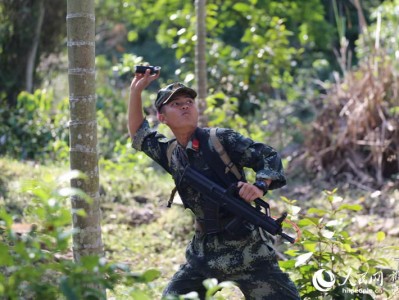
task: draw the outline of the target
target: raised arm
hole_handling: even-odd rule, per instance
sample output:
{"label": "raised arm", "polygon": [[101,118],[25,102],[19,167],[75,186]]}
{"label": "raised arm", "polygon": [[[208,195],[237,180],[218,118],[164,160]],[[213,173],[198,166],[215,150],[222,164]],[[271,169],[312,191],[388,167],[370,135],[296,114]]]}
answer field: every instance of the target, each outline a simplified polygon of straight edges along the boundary
{"label": "raised arm", "polygon": [[146,73],[142,74],[140,73],[136,73],[131,83],[130,88],[130,94],[128,106],[128,129],[131,139],[140,127],[144,119],[144,116],[142,106],[142,92],[150,83],[158,78],[160,74],[160,72],[150,76],[150,70],[146,70]]}

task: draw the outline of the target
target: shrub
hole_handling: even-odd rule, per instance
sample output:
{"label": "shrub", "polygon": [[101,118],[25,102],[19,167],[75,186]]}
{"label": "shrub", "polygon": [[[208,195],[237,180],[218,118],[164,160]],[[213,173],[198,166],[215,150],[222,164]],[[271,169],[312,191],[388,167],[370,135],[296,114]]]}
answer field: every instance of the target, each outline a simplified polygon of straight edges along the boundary
{"label": "shrub", "polygon": [[[81,191],[68,188],[53,188],[58,183],[30,181],[24,185],[24,191],[32,194],[34,200],[24,212],[24,218],[28,221],[34,221],[36,224],[28,224],[14,223],[14,216],[7,212],[4,208],[0,209],[0,250],[2,254],[0,258],[0,299],[56,299],[62,295],[67,299],[105,299],[103,292],[106,289],[113,289],[116,284],[125,284],[131,286],[137,283],[148,283],[159,276],[159,270],[148,270],[141,274],[132,272],[123,264],[107,262],[105,258],[97,256],[84,256],[78,263],[72,260],[70,249],[71,239],[73,232],[70,228],[71,222],[71,216],[69,207],[66,203],[70,196],[75,194],[84,195]],[[135,285],[129,292],[136,299],[150,299]]]}
{"label": "shrub", "polygon": [[63,103],[57,105],[53,105],[53,95],[44,90],[37,90],[32,94],[25,92],[20,93],[17,100],[17,104],[15,108],[5,109],[0,109],[0,115],[4,121],[0,125],[0,154],[4,155],[6,154],[19,159],[37,159],[45,157],[49,157],[50,153],[54,152],[58,153],[66,151],[66,137],[65,132],[67,124],[68,116],[65,112],[60,113],[59,109],[62,107]]}
{"label": "shrub", "polygon": [[[280,262],[280,266],[287,271],[293,271],[293,278],[299,289],[303,299],[325,299],[325,297],[332,297],[332,299],[370,299],[375,296],[388,296],[392,295],[393,287],[392,275],[395,271],[389,267],[392,262],[381,256],[376,256],[367,245],[361,245],[354,235],[349,230],[349,226],[353,224],[351,212],[357,212],[363,209],[361,205],[344,203],[342,198],[337,195],[337,190],[324,192],[327,200],[322,207],[312,207],[307,210],[306,216],[297,223],[302,230],[302,238],[299,244],[300,248],[285,251],[292,259]],[[377,239],[381,240],[383,233],[377,233]]]}

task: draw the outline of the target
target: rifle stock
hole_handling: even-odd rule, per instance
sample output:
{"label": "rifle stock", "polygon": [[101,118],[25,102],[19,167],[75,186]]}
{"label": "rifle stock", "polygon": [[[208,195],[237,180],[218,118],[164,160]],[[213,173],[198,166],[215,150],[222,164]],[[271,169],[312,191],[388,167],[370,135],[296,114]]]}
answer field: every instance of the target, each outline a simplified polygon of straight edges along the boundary
{"label": "rifle stock", "polygon": [[256,208],[241,198],[231,195],[228,190],[215,183],[191,167],[187,166],[185,169],[183,177],[186,182],[205,197],[210,199],[236,216],[240,217],[253,224],[262,228],[272,235],[279,235],[291,243],[295,243],[295,239],[286,234],[282,230],[282,223],[287,215],[286,213],[276,220],[271,217],[268,212],[269,206],[266,202],[258,198],[255,201],[255,205],[263,207],[268,214],[262,213],[260,209]]}

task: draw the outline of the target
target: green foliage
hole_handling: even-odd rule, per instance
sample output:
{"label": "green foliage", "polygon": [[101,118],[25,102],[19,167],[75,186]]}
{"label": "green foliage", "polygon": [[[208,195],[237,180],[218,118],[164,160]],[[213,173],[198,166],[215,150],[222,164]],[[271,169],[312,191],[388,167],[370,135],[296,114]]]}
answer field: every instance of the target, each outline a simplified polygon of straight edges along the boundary
{"label": "green foliage", "polygon": [[68,157],[66,140],[68,136],[67,131],[68,114],[65,113],[65,100],[55,105],[53,102],[53,96],[45,90],[38,90],[32,94],[23,91],[18,97],[16,107],[7,109],[6,107],[0,109],[0,115],[4,121],[0,126],[0,154],[4,155],[7,154],[20,159],[36,159],[45,158],[60,159]]}
{"label": "green foliage", "polygon": [[[225,126],[236,128],[244,133],[249,131],[262,140],[267,140],[281,148],[292,142],[302,142],[301,130],[315,115],[312,100],[319,96],[319,88],[315,86],[315,78],[325,78],[331,69],[326,52],[330,48],[334,33],[328,20],[324,16],[327,5],[318,0],[301,3],[291,0],[266,2],[258,1],[241,2],[213,0],[207,3],[207,43],[208,85],[212,110],[208,110],[212,126]],[[148,62],[162,66],[161,79],[149,87],[150,96],[144,96],[146,112],[150,114],[154,112],[152,105],[155,90],[166,82],[178,80],[194,86],[195,11],[192,2],[178,0],[170,1],[141,1],[131,0],[121,3],[105,0],[96,0],[96,16],[99,40],[97,44],[97,94],[99,150],[100,156],[110,159],[116,158],[117,141],[123,144],[127,142],[126,117],[126,104],[128,88],[134,65]],[[27,121],[25,113],[8,106],[1,109],[0,114],[5,121],[0,126],[0,145],[6,145],[0,151],[19,158],[40,159],[47,156],[61,160],[67,158],[68,133],[66,116],[67,104],[64,98],[62,109],[53,107],[50,111],[41,109],[33,115],[34,119]],[[5,30],[10,24],[6,15],[2,15]],[[18,120],[9,124],[13,113]],[[34,122],[33,127],[27,126],[28,122]]]}
{"label": "green foliage", "polygon": [[[126,298],[140,300],[153,299],[158,297],[154,290],[154,282],[159,280],[161,273],[152,267],[161,267],[172,273],[175,258],[174,247],[182,248],[187,241],[187,235],[191,228],[192,220],[190,215],[181,216],[181,210],[169,210],[172,214],[163,216],[156,222],[146,225],[127,228],[127,232],[120,227],[113,233],[112,228],[116,229],[115,224],[107,224],[104,228],[106,247],[110,255],[118,253],[123,256],[114,256],[109,260],[103,257],[91,256],[84,257],[78,262],[72,261],[71,238],[74,233],[71,229],[70,198],[73,194],[91,201],[81,190],[68,188],[70,179],[84,176],[76,172],[70,172],[59,177],[56,182],[51,175],[44,176],[39,180],[22,181],[21,192],[29,196],[29,203],[21,215],[9,212],[7,206],[0,209],[0,278],[0,298],[9,299],[104,299],[104,295],[99,293],[100,287],[105,288],[111,294],[116,293],[120,299]],[[204,283],[208,290],[208,299],[228,299],[214,294],[223,287],[231,287],[233,283],[225,282],[219,283],[210,279]],[[138,272],[132,272],[129,265],[146,270]],[[125,257],[128,248],[133,254]],[[163,260],[158,257],[163,255],[169,259]],[[123,261],[128,263],[110,262],[115,261]],[[136,263],[130,263],[126,260],[131,260]],[[20,223],[22,217],[25,223]],[[159,231],[160,226],[164,229]]]}
{"label": "green foliage", "polygon": [[[301,130],[314,116],[312,100],[319,97],[320,89],[315,86],[315,79],[327,79],[332,69],[330,59],[332,40],[337,39],[324,10],[331,1],[255,1],[213,0],[207,2],[207,57],[209,82],[208,113],[211,126],[231,127],[259,141],[269,140],[273,134],[279,134],[279,149],[291,141],[302,142]],[[97,62],[97,113],[101,173],[106,203],[129,203],[139,189],[147,189],[142,193],[155,200],[170,188],[164,177],[153,177],[161,170],[141,154],[131,150],[128,140],[126,126],[126,102],[134,65],[148,62],[162,66],[162,77],[144,94],[146,114],[153,114],[154,90],[161,84],[175,79],[194,85],[194,65],[195,19],[193,1],[172,0],[126,1],[97,0],[96,11],[99,39]],[[151,299],[153,294],[151,283],[160,274],[152,269],[142,274],[132,273],[125,265],[108,263],[104,258],[89,257],[76,264],[65,257],[69,249],[72,232],[68,227],[71,221],[66,199],[76,190],[53,190],[51,182],[31,182],[24,188],[35,199],[21,215],[15,215],[13,187],[6,186],[7,176],[0,180],[1,197],[11,196],[7,201],[7,210],[0,210],[0,297],[15,299],[23,297],[56,298],[62,295],[68,299],[83,297],[102,298],[86,285],[99,284],[111,290],[123,285],[123,295],[138,299]],[[316,291],[312,282],[314,274],[324,268],[324,281],[331,281],[327,272],[332,272],[342,284],[350,271],[352,282],[358,283],[361,277],[368,278],[379,270],[378,265],[389,265],[377,252],[360,243],[359,236],[351,231],[352,213],[362,208],[356,204],[342,204],[335,191],[326,193],[326,205],[311,205],[305,217],[298,222],[303,232],[303,240],[286,253],[293,258],[280,264],[293,274],[304,298],[314,299],[322,296],[344,297],[343,286],[336,285],[327,292]],[[10,99],[0,88],[0,154],[25,159],[66,161],[68,157],[68,99],[56,100],[52,91],[38,90],[31,94],[22,92],[14,106],[3,105]],[[150,235],[147,229],[136,229],[140,238],[151,240],[142,243],[145,247],[131,241],[125,243],[124,238],[131,235],[133,229],[115,230],[111,248],[126,253],[126,249],[135,248],[132,257],[137,256],[136,264],[167,266],[170,273],[175,266],[169,259],[176,257],[171,239],[183,240],[191,225],[171,226],[182,217],[177,213],[171,220],[161,219]],[[11,14],[5,12],[5,1],[0,7],[0,58],[18,62],[0,70],[1,86],[8,88],[15,84],[15,78],[22,78],[23,71],[12,69],[24,65],[19,51],[28,52],[25,44],[14,51],[10,50],[16,44],[8,42],[15,32],[28,33],[14,28],[11,19],[19,16],[17,9]],[[379,34],[380,45],[388,52],[392,65],[396,67],[397,39],[395,32],[397,1],[385,1],[372,16],[374,23],[381,12],[382,27],[370,26],[370,35]],[[127,28],[127,39],[120,43],[127,49],[108,48],[106,35],[121,24]],[[359,58],[366,58],[373,48],[369,38],[364,36],[357,49]],[[17,221],[22,218],[36,224],[25,233],[17,233]],[[346,1],[337,1],[337,20],[352,22],[350,15],[342,16]],[[216,291],[225,284],[210,280],[205,283],[211,291]],[[383,232],[377,232],[375,239],[380,242],[387,238]],[[376,291],[376,281],[362,285]],[[22,15],[21,21],[27,19],[28,8]],[[392,107],[392,113],[397,114],[398,107]],[[132,284],[144,283],[144,289]],[[363,1],[369,7],[374,1]],[[341,37],[346,33],[338,27]],[[13,88],[16,96],[20,90]],[[159,233],[161,226],[166,233]],[[144,252],[149,249],[153,250],[151,254]],[[54,26],[46,26],[51,32]]]}
{"label": "green foliage", "polygon": [[[322,49],[329,49],[333,33],[331,27],[325,19],[323,6],[319,0],[314,0],[299,4],[295,1],[275,1],[269,2],[255,1],[245,2],[213,0],[207,3],[207,45],[208,85],[213,110],[209,109],[212,126],[227,126],[237,128],[243,132],[251,131],[264,140],[272,134],[278,139],[279,147],[284,147],[292,141],[300,142],[302,138],[299,133],[301,123],[309,121],[315,115],[309,102],[319,93],[314,87],[315,78],[326,75],[330,67],[325,58]],[[196,15],[193,2],[181,1],[152,1],[144,3],[140,1],[130,0],[119,11],[127,23],[133,52],[138,53],[151,62],[162,66],[160,83],[174,81],[182,81],[189,85],[195,86],[194,64],[195,30]],[[147,40],[156,40],[158,45],[152,45],[151,51],[143,51],[145,47],[149,47]],[[257,128],[251,125],[259,123],[259,119],[268,120],[267,127],[265,122]],[[162,55],[151,56],[159,51],[160,46],[163,50]],[[227,113],[230,117],[228,125],[225,117]],[[313,62],[319,67],[313,68]]]}
{"label": "green foliage", "polygon": [[[204,280],[203,285],[204,285],[206,289],[205,300],[218,300],[229,299],[224,297],[225,296],[218,293],[218,292],[225,288],[229,288],[237,285],[234,282],[226,281],[218,283],[217,279],[211,278],[209,279]],[[200,299],[197,292],[191,292],[189,293],[184,295],[176,296],[169,296],[164,299],[166,300],[200,300]]]}
{"label": "green foliage", "polygon": [[[31,181],[24,184],[23,191],[32,195],[33,201],[25,211],[25,219],[35,223],[31,224],[24,224],[14,223],[14,215],[7,212],[4,208],[0,209],[0,249],[2,254],[0,260],[0,297],[7,299],[33,298],[38,299],[55,299],[62,295],[67,299],[104,299],[104,295],[100,294],[98,287],[113,289],[116,284],[122,284],[130,285],[140,283],[147,284],[160,276],[159,271],[149,269],[143,273],[132,273],[126,265],[108,262],[104,258],[93,256],[85,256],[78,262],[72,262],[69,251],[73,232],[70,228],[71,216],[69,207],[66,203],[73,194],[86,197],[81,191],[61,187],[72,178],[76,178],[77,174],[68,174],[57,182],[50,181],[46,182]],[[150,299],[137,288],[132,289],[130,293],[136,299]],[[58,190],[53,188],[58,186]]]}
{"label": "green foliage", "polygon": [[[397,60],[397,53],[399,49],[399,39],[395,30],[395,24],[398,24],[399,20],[397,12],[399,5],[399,0],[395,0],[393,1],[385,1],[379,6],[373,10],[370,16],[373,22],[368,29],[368,31],[361,35],[357,43],[358,47],[356,53],[359,58],[365,60],[370,59],[375,55],[381,55],[379,63],[382,63],[385,55],[390,59],[388,63],[392,64],[396,71],[396,75],[398,75],[399,67]],[[377,49],[374,47],[378,45]]]}
{"label": "green foliage", "polygon": [[[16,108],[0,108],[0,116],[3,121],[0,125],[0,155],[6,155],[18,159],[37,160],[43,162],[47,160],[63,162],[69,158],[69,105],[67,97],[56,102],[51,91],[43,90],[37,90],[32,94],[23,91],[18,97]],[[130,148],[127,132],[126,121],[126,101],[120,100],[128,96],[119,90],[112,88],[112,84],[118,85],[118,83],[99,84],[97,106],[97,113],[99,149],[100,158],[124,162],[137,162],[136,156]],[[117,73],[116,80],[120,80],[119,72],[123,75],[127,70],[114,69]],[[109,79],[99,76],[99,83]],[[147,160],[143,164],[148,164]]]}
{"label": "green foliage", "polygon": [[[394,271],[388,267],[393,263],[380,254],[375,256],[366,246],[360,244],[350,232],[350,225],[353,225],[352,218],[352,213],[357,213],[364,208],[359,204],[353,204],[343,203],[343,199],[337,195],[337,190],[324,192],[326,201],[321,206],[308,208],[306,216],[298,221],[298,225],[301,229],[302,235],[300,242],[300,249],[292,249],[285,252],[293,258],[286,261],[281,261],[279,266],[288,271],[293,271],[293,277],[299,289],[303,299],[323,299],[329,296],[333,299],[365,299],[372,299],[365,293],[356,293],[352,295],[348,290],[357,290],[361,289],[372,291],[377,294],[391,295],[392,291],[390,284],[387,280],[387,270]],[[379,232],[376,238],[378,242],[383,240],[383,234]]]}
{"label": "green foliage", "polygon": [[[26,84],[25,79],[28,60],[35,42],[38,42],[38,54],[34,61],[34,70],[41,61],[39,58],[47,58],[50,54],[54,55],[64,49],[64,40],[66,33],[65,19],[66,7],[66,2],[61,6],[59,1],[46,0],[33,2],[18,0],[2,0],[0,3],[0,66],[0,104],[7,104],[11,107],[15,106],[18,94],[26,88]],[[40,28],[40,36],[34,34],[37,25],[39,12],[42,2],[44,6],[44,17],[43,24],[52,24],[48,26],[44,25]],[[40,83],[42,73],[37,71],[33,73],[34,82]],[[46,70],[45,75],[50,71]]]}
{"label": "green foliage", "polygon": [[[60,177],[55,183],[53,174],[62,174],[63,170],[59,167],[22,163],[0,158],[0,203],[4,208],[0,214],[0,274],[0,289],[4,295],[15,294],[19,296],[42,292],[42,298],[75,295],[81,295],[83,283],[99,282],[117,299],[158,299],[162,290],[179,265],[184,261],[184,248],[193,232],[191,214],[176,203],[169,209],[164,208],[172,185],[166,186],[167,178],[158,176],[151,168],[135,169],[133,163],[127,168],[120,167],[125,163],[115,163],[111,166],[112,161],[107,161],[108,166],[101,166],[101,181],[106,195],[102,196],[103,223],[102,229],[107,261],[103,258],[91,258],[78,264],[72,263],[70,250],[72,232],[70,225],[69,196],[78,191],[67,188],[72,174]],[[349,281],[355,285],[360,280],[370,279],[369,288],[378,287],[376,281],[369,276],[382,269],[386,280],[383,284],[388,296],[395,286],[387,279],[392,275],[391,268],[379,268],[396,264],[386,261],[398,250],[398,246],[384,248],[385,240],[392,238],[377,229],[373,235],[369,224],[366,231],[357,228],[353,217],[362,213],[361,199],[344,201],[334,191],[326,192],[322,202],[315,197],[299,205],[303,208],[308,207],[305,215],[298,214],[299,207],[295,200],[281,199],[288,205],[290,215],[297,216],[303,236],[300,242],[291,246],[286,255],[291,256],[290,260],[280,262],[303,293],[303,299],[317,299],[323,296],[342,295],[351,296],[342,290],[350,285],[336,287],[325,293],[315,290],[312,282],[314,273],[324,268],[325,281],[329,282],[327,270],[333,272],[337,282],[343,283],[351,270]],[[223,290],[213,295],[211,299],[238,299],[226,292],[233,287],[225,283],[216,283],[212,280],[211,289],[224,286]],[[136,214],[141,208],[151,209],[155,216],[154,220],[144,224],[130,223],[137,221]],[[140,204],[133,200],[135,194],[147,198],[148,203]],[[21,201],[27,206],[21,213],[12,206]],[[22,233],[22,224],[36,224]],[[17,188],[18,182],[24,183],[21,191]],[[157,279],[148,276],[160,273]],[[102,283],[102,276],[110,280]],[[127,266],[138,271],[132,273]],[[279,195],[273,193],[272,198]]]}
{"label": "green foliage", "polygon": [[[269,3],[254,1],[248,3],[232,1],[215,1],[207,3],[207,25],[209,54],[207,58],[210,90],[216,92],[221,91],[239,99],[240,107],[240,114],[247,114],[254,111],[256,101],[265,101],[265,94],[271,95],[271,89],[283,90],[283,88],[292,84],[294,75],[292,67],[310,57],[302,56],[303,50],[299,45],[312,49],[317,42],[326,46],[328,43],[320,37],[320,31],[314,28],[323,28],[323,38],[328,37],[328,26],[323,19],[323,8],[318,0],[309,2],[304,5],[298,5],[293,1],[282,1]],[[188,83],[193,80],[195,35],[195,18],[193,4],[188,2],[178,5],[179,1],[174,1],[172,5],[169,1],[158,1],[156,6],[149,7],[148,15],[151,20],[163,20],[158,30],[157,39],[161,45],[176,48],[176,57],[180,62],[180,67],[176,72]],[[132,18],[132,23],[139,28],[138,19]]]}

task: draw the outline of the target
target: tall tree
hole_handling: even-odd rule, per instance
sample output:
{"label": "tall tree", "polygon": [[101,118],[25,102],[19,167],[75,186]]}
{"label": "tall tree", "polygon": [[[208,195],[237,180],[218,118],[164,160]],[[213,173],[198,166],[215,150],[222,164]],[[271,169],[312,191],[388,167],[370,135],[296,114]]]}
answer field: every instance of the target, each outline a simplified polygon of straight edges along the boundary
{"label": "tall tree", "polygon": [[[69,79],[70,123],[70,166],[72,170],[78,170],[86,175],[88,179],[74,179],[71,183],[72,187],[81,189],[94,200],[90,203],[78,196],[72,197],[73,219],[73,226],[76,232],[73,238],[73,249],[75,261],[79,261],[82,256],[91,255],[102,255],[103,251],[101,232],[101,218],[99,194],[99,171],[98,166],[97,143],[96,101],[95,88],[95,23],[94,0],[67,0],[67,40],[69,65],[68,69]],[[86,216],[82,216],[76,211],[84,209]]]}
{"label": "tall tree", "polygon": [[40,0],[38,3],[38,14],[37,23],[33,35],[33,42],[29,51],[28,55],[26,71],[26,78],[25,76],[26,85],[25,89],[32,94],[33,90],[33,82],[35,62],[40,39],[40,35],[42,28],[45,13],[45,9],[44,0]]}
{"label": "tall tree", "polygon": [[[45,60],[51,55],[59,53],[63,50],[66,29],[65,24],[65,19],[66,7],[61,0],[0,0],[0,102],[6,104],[11,107],[15,106],[17,102],[17,97],[20,92],[24,90],[32,91],[39,86],[43,76],[49,75],[38,71],[38,65]],[[48,64],[41,64],[47,68],[57,69],[59,64]],[[48,61],[49,62],[54,61],[54,56]]]}
{"label": "tall tree", "polygon": [[200,125],[204,126],[207,125],[208,120],[204,112],[206,109],[207,83],[206,56],[206,0],[195,0],[196,16],[196,33],[195,60],[195,71],[197,83],[198,97],[200,117]]}

